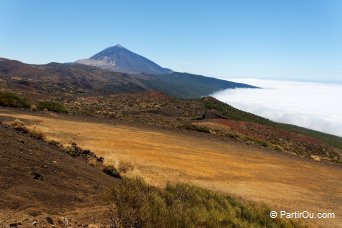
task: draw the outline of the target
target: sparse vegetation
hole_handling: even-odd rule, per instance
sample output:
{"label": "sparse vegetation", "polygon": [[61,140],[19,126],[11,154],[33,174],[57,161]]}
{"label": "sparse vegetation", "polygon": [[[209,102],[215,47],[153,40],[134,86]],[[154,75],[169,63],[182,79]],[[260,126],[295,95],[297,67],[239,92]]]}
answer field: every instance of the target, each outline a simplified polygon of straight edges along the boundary
{"label": "sparse vegetation", "polygon": [[134,170],[134,168],[135,168],[131,162],[124,161],[120,161],[118,164],[118,167],[117,168],[120,173],[126,173]]}
{"label": "sparse vegetation", "polygon": [[26,127],[24,122],[18,119],[13,120],[10,124],[10,126],[11,126],[15,129],[24,133],[28,133],[28,129]]}
{"label": "sparse vegetation", "polygon": [[187,130],[191,130],[200,132],[209,133],[210,133],[210,129],[208,127],[196,125],[189,123],[184,125],[181,127]]}
{"label": "sparse vegetation", "polygon": [[121,180],[109,191],[104,195],[104,199],[111,204],[110,217],[112,222],[115,227],[299,227],[299,225],[287,220],[273,219],[269,217],[269,210],[265,207],[245,204],[231,197],[213,192],[197,187],[184,184],[171,185],[167,185],[165,189],[161,189],[147,185],[142,179],[129,179],[125,178]]}
{"label": "sparse vegetation", "polygon": [[74,142],[73,141],[70,145],[70,146],[65,147],[64,150],[66,152],[72,156],[74,157],[78,157],[86,159],[86,160],[90,158],[95,158],[100,162],[104,161],[102,157],[97,157],[94,152],[91,151],[87,149],[83,149],[80,147]]}
{"label": "sparse vegetation", "polygon": [[64,105],[58,102],[52,101],[41,101],[43,102],[39,102],[37,108],[41,110],[46,110],[59,113],[66,113],[68,112]]}
{"label": "sparse vegetation", "polygon": [[151,75],[148,81],[145,82],[149,87],[155,89],[153,90],[161,91],[171,96],[186,99],[197,98],[203,96],[207,96],[219,90],[223,90],[223,89],[240,87],[241,88],[252,88],[252,86],[223,80],[186,73],[173,72],[171,77],[165,77],[165,75]]}
{"label": "sparse vegetation", "polygon": [[206,109],[214,109],[220,112],[225,116],[231,119],[237,120],[246,121],[262,124],[297,133],[309,136],[320,139],[325,142],[337,148],[342,149],[342,138],[337,136],[332,135],[316,131],[293,125],[274,122],[262,117],[246,112],[239,110],[229,105],[219,101],[211,97],[206,97],[202,99],[204,103]]}
{"label": "sparse vegetation", "polygon": [[105,173],[110,176],[114,177],[115,178],[121,178],[121,176],[119,172],[115,167],[110,165],[111,166],[104,166],[103,171]]}
{"label": "sparse vegetation", "polygon": [[1,92],[0,90],[0,106],[8,107],[23,108],[29,108],[30,106],[30,105],[26,99],[21,97],[20,96],[13,93],[7,92]]}
{"label": "sparse vegetation", "polygon": [[27,128],[25,123],[22,121],[18,119],[14,119],[10,124],[12,127],[18,131],[22,132],[26,134],[28,134],[32,137],[39,140],[45,140],[45,134],[40,130],[36,128],[31,129]]}
{"label": "sparse vegetation", "polygon": [[46,142],[51,145],[58,147],[62,147],[62,146],[58,141],[54,140],[47,140],[46,138]]}
{"label": "sparse vegetation", "polygon": [[342,149],[342,138],[337,136],[321,132],[313,130],[308,129],[301,127],[293,125],[281,123],[278,123],[272,122],[273,125],[277,127],[278,125],[278,127],[288,131],[294,132],[305,135],[312,136],[312,137],[320,139],[325,142],[337,148]]}
{"label": "sparse vegetation", "polygon": [[[264,118],[242,111],[211,98],[184,100],[159,94],[132,94],[116,95],[115,93],[144,91],[139,82],[138,86],[125,75],[115,74],[115,80],[119,79],[119,83],[102,85],[94,70],[72,69],[65,69],[64,65],[52,64],[45,67],[58,71],[62,75],[70,75],[77,79],[80,72],[88,77],[84,80],[79,80],[78,86],[44,82],[46,77],[45,72],[40,73],[45,76],[31,83],[24,78],[17,82],[18,88],[25,84],[30,86],[32,93],[25,89],[22,93],[29,99],[44,99],[52,101],[42,101],[36,107],[41,110],[47,110],[59,113],[70,113],[110,118],[161,127],[177,128],[225,136],[252,145],[257,145],[280,151],[290,150],[300,156],[308,156],[317,162],[326,160],[326,155],[334,161],[340,162],[340,156],[325,145],[310,145],[310,142],[301,141],[292,136],[287,139],[279,137],[274,130],[280,129],[314,137],[322,140],[331,145],[342,149],[342,139],[338,137],[287,124],[276,123]],[[66,152],[76,159],[58,160],[58,164],[67,163],[70,168],[73,163],[67,160],[82,160],[101,171],[97,173],[111,179],[103,173],[118,179],[112,189],[104,194],[105,200],[111,205],[110,216],[114,227],[294,227],[301,226],[289,220],[271,219],[267,207],[242,202],[228,196],[185,184],[169,185],[162,189],[146,185],[142,179],[131,179],[125,178],[139,169],[129,162],[121,162],[116,165],[104,165],[102,157],[97,157],[92,151],[80,148],[75,142],[65,148],[59,142],[47,140],[43,132],[37,128],[27,127],[25,123],[19,120],[15,120],[10,124],[16,129],[31,136],[25,138],[21,132],[16,141],[14,137],[8,138],[20,144],[18,152],[33,138],[42,141],[32,144],[31,151],[35,152],[38,144],[46,152],[49,144],[59,147],[58,153]],[[154,164],[148,174],[160,182],[163,177],[159,173],[177,170],[182,181],[188,181],[208,179],[206,184],[213,185],[217,181],[222,189],[227,186],[221,184],[231,180],[216,174],[217,168],[232,169],[231,173],[223,174],[230,177],[238,173],[240,169],[234,170],[234,166],[245,167],[249,159],[242,154],[234,152],[235,144],[229,155],[242,157],[243,162],[229,161],[221,164],[217,161],[226,159],[222,151],[214,148],[210,155],[216,160],[210,160],[204,149],[198,156],[194,153],[207,145],[201,143],[191,152],[195,154],[188,157],[173,157],[174,149],[163,158],[166,163]],[[247,173],[253,181],[265,183],[265,185],[255,187],[257,197],[263,196],[266,203],[279,197],[267,197],[263,191],[281,190],[284,185],[293,186],[293,201],[299,200],[302,205],[316,205],[307,202],[301,203],[299,191],[305,192],[301,186],[317,186],[321,189],[328,189],[337,183],[337,179],[323,178],[331,174],[328,169],[324,175],[320,176],[320,180],[330,179],[323,184],[317,184],[317,178],[304,183],[305,175],[296,175],[300,173],[319,173],[326,168],[322,165],[320,169],[312,168],[295,169],[297,165],[285,166],[291,160],[279,160],[255,160],[255,164],[267,164],[267,174],[258,170],[257,175],[253,176],[255,169],[247,172],[241,177],[237,175],[236,182],[242,180],[248,182]],[[163,91],[175,96],[189,98],[212,93],[218,85],[208,86],[204,78],[199,81],[201,88],[195,83],[183,83],[192,81],[192,75],[176,73],[174,77],[154,76],[148,87]],[[195,125],[190,121],[207,122],[201,115],[208,109],[215,109],[230,119],[262,124],[270,128],[270,135],[257,128],[244,134],[239,131],[220,132],[210,127]],[[24,98],[12,93],[0,92],[0,106],[29,108],[30,104]],[[294,170],[293,176],[280,174],[280,178],[275,178],[278,162],[288,170]],[[52,160],[48,154],[48,159],[42,159],[40,154],[33,163],[22,167],[34,167]],[[46,170],[58,177],[58,172],[64,175],[75,172],[60,172],[52,164]],[[178,136],[172,143],[157,147],[160,151],[167,150],[180,141]],[[69,140],[74,131],[60,131],[63,138]],[[37,171],[32,171],[33,179],[42,180],[43,176]],[[338,186],[327,192],[321,192],[330,197],[334,196]],[[113,73],[97,71],[104,77],[112,79]],[[174,159],[173,164],[184,162],[183,166],[169,166],[169,158]],[[87,125],[86,133],[80,137],[85,138],[90,137],[87,130],[95,125]],[[93,196],[100,183],[93,188],[87,187]],[[77,176],[65,183],[78,182]],[[263,138],[249,132],[261,132],[260,136],[270,136]],[[203,169],[206,175],[197,175],[199,169]],[[237,187],[237,195],[246,196]],[[270,190],[265,187],[274,184],[275,187]],[[126,134],[121,133],[117,138],[126,137]],[[146,151],[151,149],[151,145],[145,145]],[[292,181],[296,179],[304,180],[299,183]],[[188,146],[193,141],[187,141],[184,145]],[[98,177],[90,178],[87,174],[85,178],[93,180]],[[13,157],[20,157],[17,151]],[[259,176],[267,176],[263,179],[258,179]],[[166,86],[169,84],[177,85],[174,87]],[[338,202],[337,197],[330,200]],[[162,160],[159,153],[157,160]],[[80,190],[78,185],[73,189]],[[201,162],[196,163],[199,156]],[[281,183],[280,187],[273,183]],[[254,153],[244,153],[249,156]],[[166,178],[175,177],[165,175]],[[196,162],[191,164],[190,159]],[[212,136],[208,134],[203,138]],[[84,184],[80,187],[90,186]],[[56,201],[55,194],[52,199]],[[168,80],[178,80],[173,82]],[[214,154],[219,152],[219,156]]]}
{"label": "sparse vegetation", "polygon": [[29,134],[30,136],[39,140],[45,140],[45,138],[46,138],[44,133],[40,130],[35,128],[27,130],[29,131]]}

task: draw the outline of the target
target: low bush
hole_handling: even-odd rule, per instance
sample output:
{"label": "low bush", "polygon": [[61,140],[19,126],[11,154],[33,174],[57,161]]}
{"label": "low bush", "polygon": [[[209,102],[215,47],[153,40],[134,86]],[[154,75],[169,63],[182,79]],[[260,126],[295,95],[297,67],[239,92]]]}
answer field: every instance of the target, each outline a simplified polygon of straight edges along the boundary
{"label": "low bush", "polygon": [[186,124],[181,127],[187,130],[197,131],[199,132],[210,133],[210,129],[208,127],[195,125],[193,124]]}
{"label": "low bush", "polygon": [[298,227],[298,225],[289,220],[274,219],[270,218],[268,209],[262,206],[256,206],[244,204],[231,197],[206,190],[201,188],[183,184],[171,185],[167,185],[165,189],[161,189],[147,185],[142,179],[128,179],[124,178],[117,182],[113,188],[104,195],[104,199],[111,204],[109,215],[114,227]]}
{"label": "low bush", "polygon": [[41,140],[45,140],[45,138],[46,138],[44,133],[40,130],[35,128],[33,129],[29,129],[28,132],[30,136],[36,139]]}
{"label": "low bush", "polygon": [[102,171],[108,175],[111,176],[115,178],[121,178],[121,176],[118,170],[113,166],[104,166]]}
{"label": "low bush", "polygon": [[51,140],[46,140],[47,143],[54,146],[58,147],[62,147],[61,143],[58,142],[58,141],[50,139]]}
{"label": "low bush", "polygon": [[1,92],[0,90],[0,106],[8,107],[23,108],[29,108],[30,106],[30,105],[26,99],[19,96],[13,93],[7,92]]}
{"label": "low bush", "polygon": [[46,138],[44,133],[40,130],[36,128],[31,129],[27,128],[25,123],[17,118],[10,123],[10,127],[11,126],[18,131],[22,132],[29,135],[34,138],[40,140],[45,140]]}
{"label": "low bush", "polygon": [[84,158],[97,157],[93,152],[87,149],[83,149],[80,147],[74,142],[72,142],[71,145],[64,148],[64,151],[71,155],[71,156],[76,157]]}
{"label": "low bush", "polygon": [[49,111],[60,113],[66,113],[68,112],[64,105],[60,103],[52,101],[41,101],[43,102],[39,102],[37,108],[41,110],[45,110],[45,109]]}
{"label": "low bush", "polygon": [[28,133],[29,131],[27,127],[26,127],[24,122],[18,119],[13,120],[10,124],[10,126],[19,131],[24,133]]}

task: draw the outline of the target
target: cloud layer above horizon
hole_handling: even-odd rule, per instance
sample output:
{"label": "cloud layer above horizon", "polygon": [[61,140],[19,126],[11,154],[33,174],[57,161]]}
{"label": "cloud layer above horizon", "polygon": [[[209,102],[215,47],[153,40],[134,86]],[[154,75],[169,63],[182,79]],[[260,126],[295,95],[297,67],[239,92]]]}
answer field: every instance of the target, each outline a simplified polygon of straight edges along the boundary
{"label": "cloud layer above horizon", "polygon": [[260,87],[262,89],[230,89],[214,93],[212,96],[239,109],[259,115],[274,121],[292,124],[332,134],[342,136],[342,84],[318,83],[307,82],[285,81],[250,79],[235,79],[234,81],[248,84]]}

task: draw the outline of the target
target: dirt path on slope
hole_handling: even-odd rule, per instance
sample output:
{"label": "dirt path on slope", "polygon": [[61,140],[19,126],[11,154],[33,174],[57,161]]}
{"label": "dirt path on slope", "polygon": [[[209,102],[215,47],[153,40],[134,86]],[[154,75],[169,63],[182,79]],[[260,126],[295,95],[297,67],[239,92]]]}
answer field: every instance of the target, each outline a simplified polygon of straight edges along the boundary
{"label": "dirt path on slope", "polygon": [[179,133],[138,128],[128,126],[80,121],[46,114],[45,116],[28,113],[16,113],[12,110],[0,109],[0,116],[18,118],[29,123],[29,127],[41,129],[48,137],[66,144],[73,141],[82,147],[94,151],[97,155],[102,156],[108,161],[128,161],[133,163],[148,183],[162,187],[167,182],[175,183],[180,182],[192,183],[209,189],[231,194],[248,200],[266,203],[271,209],[292,212],[305,210],[311,212],[334,212],[337,218],[333,219],[310,220],[310,224],[337,225],[342,223],[341,217],[342,211],[342,196],[341,180],[342,172],[341,168],[321,164],[317,162],[309,161],[288,155],[266,152],[260,149],[234,143],[229,143],[208,138],[191,136]]}

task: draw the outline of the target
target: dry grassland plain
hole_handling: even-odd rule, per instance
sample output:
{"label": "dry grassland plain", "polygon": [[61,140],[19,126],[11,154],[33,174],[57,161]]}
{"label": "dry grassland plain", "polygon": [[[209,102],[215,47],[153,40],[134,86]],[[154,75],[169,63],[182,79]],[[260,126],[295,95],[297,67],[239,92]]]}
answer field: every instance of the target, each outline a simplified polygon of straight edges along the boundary
{"label": "dry grassland plain", "polygon": [[183,182],[200,186],[212,190],[230,194],[245,200],[264,203],[274,210],[285,210],[291,212],[306,210],[312,212],[335,212],[336,219],[314,220],[308,222],[312,224],[331,225],[340,225],[342,221],[339,217],[342,213],[342,193],[341,182],[342,172],[340,168],[274,152],[270,152],[233,142],[226,142],[206,137],[199,137],[171,131],[148,129],[129,126],[95,122],[83,121],[50,114],[40,115],[25,113],[19,113],[6,109],[0,109],[0,116],[17,118],[26,122],[29,128],[36,128],[42,130],[47,137],[65,144],[76,142],[79,146],[92,150],[99,156],[103,156],[108,163],[131,162],[136,168],[128,175],[141,175],[150,185],[163,186],[168,182],[174,183]]}

